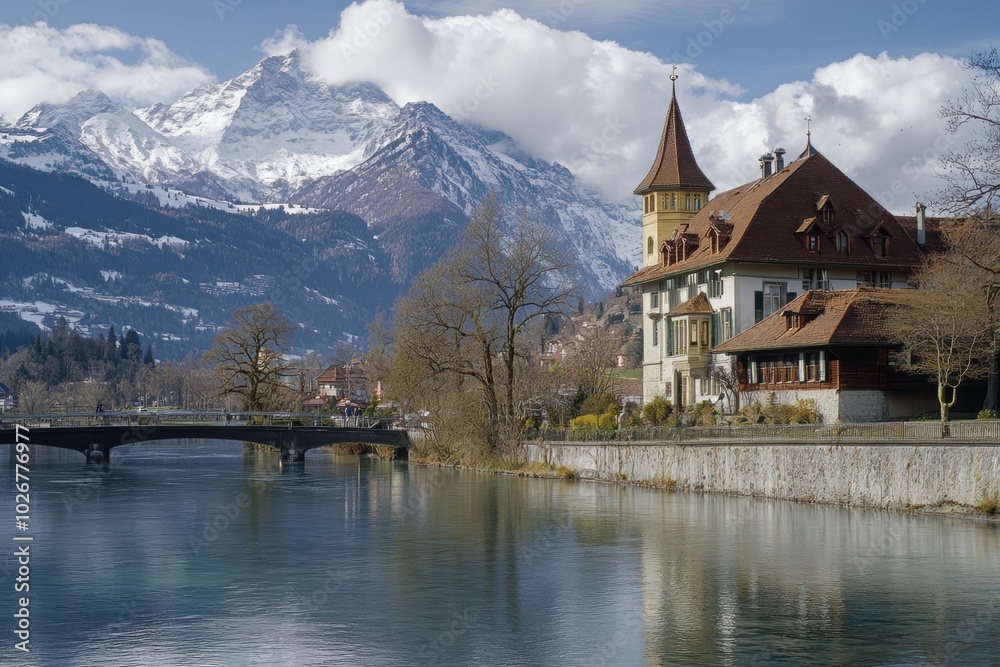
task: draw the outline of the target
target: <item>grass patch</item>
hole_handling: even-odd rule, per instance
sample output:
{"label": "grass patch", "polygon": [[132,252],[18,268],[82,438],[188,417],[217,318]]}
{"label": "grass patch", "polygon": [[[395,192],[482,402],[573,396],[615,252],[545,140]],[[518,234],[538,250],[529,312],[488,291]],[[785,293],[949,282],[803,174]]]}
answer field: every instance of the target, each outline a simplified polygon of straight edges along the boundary
{"label": "grass patch", "polygon": [[993,493],[995,494],[985,496],[974,508],[977,513],[991,516],[1000,514],[1000,493]]}

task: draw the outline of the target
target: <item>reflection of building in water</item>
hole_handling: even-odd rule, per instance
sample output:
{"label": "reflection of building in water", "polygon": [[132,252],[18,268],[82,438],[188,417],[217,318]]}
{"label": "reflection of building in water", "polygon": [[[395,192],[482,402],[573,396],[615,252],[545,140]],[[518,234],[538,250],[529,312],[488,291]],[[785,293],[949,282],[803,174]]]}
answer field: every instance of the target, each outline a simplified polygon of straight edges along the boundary
{"label": "reflection of building in water", "polygon": [[677,660],[677,664],[699,664],[699,656],[728,657],[722,664],[745,665],[747,658],[767,649],[755,641],[755,629],[781,622],[788,636],[831,635],[845,631],[844,554],[835,546],[841,544],[842,514],[835,520],[802,520],[812,508],[783,503],[722,497],[665,494],[660,498],[663,520],[644,531],[642,592],[648,664],[660,664],[657,660]]}

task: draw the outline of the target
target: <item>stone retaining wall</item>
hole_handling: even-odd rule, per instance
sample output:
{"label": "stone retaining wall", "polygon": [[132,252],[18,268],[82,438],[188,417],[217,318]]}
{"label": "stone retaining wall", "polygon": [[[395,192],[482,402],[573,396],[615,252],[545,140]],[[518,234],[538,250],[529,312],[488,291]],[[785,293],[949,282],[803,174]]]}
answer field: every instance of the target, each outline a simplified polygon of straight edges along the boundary
{"label": "stone retaining wall", "polygon": [[710,444],[688,445],[657,443],[629,444],[575,443],[534,443],[524,444],[528,460],[569,468],[580,478],[654,484],[681,489],[889,509],[949,503],[972,506],[1000,493],[1000,443],[992,445],[980,443],[937,445],[859,445],[791,444],[745,445]]}

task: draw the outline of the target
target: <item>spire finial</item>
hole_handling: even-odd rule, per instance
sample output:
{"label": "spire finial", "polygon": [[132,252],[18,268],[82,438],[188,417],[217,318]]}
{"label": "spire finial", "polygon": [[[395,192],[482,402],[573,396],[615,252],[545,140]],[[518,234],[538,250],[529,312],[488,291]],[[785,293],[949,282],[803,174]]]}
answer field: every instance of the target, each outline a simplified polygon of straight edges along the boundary
{"label": "spire finial", "polygon": [[811,115],[808,116],[803,119],[807,122],[807,138],[812,136],[811,135],[811,122],[812,120]]}
{"label": "spire finial", "polygon": [[676,91],[675,84],[676,80],[679,78],[677,74],[677,68],[676,64],[672,68],[672,73],[669,78],[670,78],[672,87],[672,96],[675,96],[675,89]]}
{"label": "spire finial", "polygon": [[678,69],[676,65],[675,64],[672,68],[672,74],[670,75],[670,79],[672,82],[677,80],[679,78],[677,74],[677,69]]}

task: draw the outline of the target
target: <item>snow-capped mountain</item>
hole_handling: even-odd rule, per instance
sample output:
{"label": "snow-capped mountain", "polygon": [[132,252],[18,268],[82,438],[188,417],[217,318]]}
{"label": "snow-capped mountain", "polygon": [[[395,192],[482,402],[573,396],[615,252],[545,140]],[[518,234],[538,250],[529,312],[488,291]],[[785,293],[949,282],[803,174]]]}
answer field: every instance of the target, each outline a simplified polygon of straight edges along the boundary
{"label": "snow-capped mountain", "polygon": [[461,125],[430,103],[408,103],[377,140],[373,156],[353,169],[316,180],[293,195],[295,200],[311,206],[343,209],[366,219],[383,240],[388,254],[403,258],[402,267],[426,265],[442,247],[450,246],[456,229],[491,190],[497,192],[508,214],[515,217],[524,211],[552,230],[557,243],[580,261],[581,279],[592,295],[613,288],[630,270],[637,245],[634,210],[627,206],[607,204],[581,186],[566,168],[541,162],[524,153],[509,136],[499,132]]}
{"label": "snow-capped mountain", "polygon": [[330,87],[308,71],[294,53],[265,59],[249,71],[229,81],[191,91],[174,102],[129,112],[97,91],[85,91],[63,105],[41,104],[24,115],[12,128],[0,128],[0,156],[44,170],[76,172],[106,184],[125,181],[185,191],[195,195],[239,202],[285,201],[351,211],[367,222],[391,260],[394,279],[403,286],[451,245],[473,209],[492,189],[513,216],[525,211],[552,229],[555,236],[578,258],[583,285],[590,296],[612,288],[631,272],[638,259],[638,207],[609,203],[583,188],[565,167],[538,161],[505,134],[460,124],[429,103],[412,103],[401,108],[375,85],[366,82]]}

